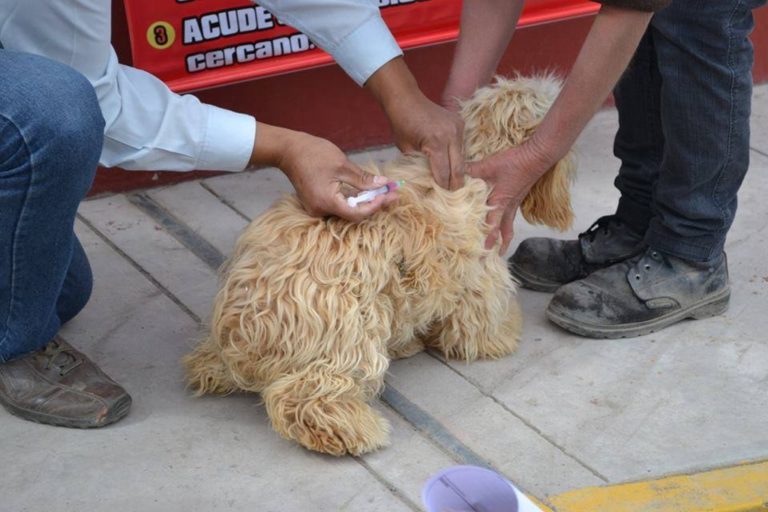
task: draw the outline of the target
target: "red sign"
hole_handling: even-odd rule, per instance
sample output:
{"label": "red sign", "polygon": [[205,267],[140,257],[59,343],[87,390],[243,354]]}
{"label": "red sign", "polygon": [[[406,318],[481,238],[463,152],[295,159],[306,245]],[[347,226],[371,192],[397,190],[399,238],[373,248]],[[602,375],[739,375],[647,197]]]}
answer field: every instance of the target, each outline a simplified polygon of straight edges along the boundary
{"label": "red sign", "polygon": [[[332,58],[313,44],[308,37],[289,26],[283,25],[270,12],[248,0],[125,0],[134,65],[157,76],[178,92],[204,88],[314,67],[332,62]],[[382,15],[400,46],[404,49],[450,41],[457,37],[462,0],[378,0]],[[521,17],[520,26],[535,24],[595,13],[599,5],[583,0],[529,0]]]}

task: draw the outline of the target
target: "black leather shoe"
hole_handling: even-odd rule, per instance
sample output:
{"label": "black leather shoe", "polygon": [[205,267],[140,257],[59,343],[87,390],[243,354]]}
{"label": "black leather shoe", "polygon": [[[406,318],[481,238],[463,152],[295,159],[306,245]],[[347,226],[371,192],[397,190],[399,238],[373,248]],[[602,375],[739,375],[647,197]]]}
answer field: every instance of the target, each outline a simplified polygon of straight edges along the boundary
{"label": "black leather shoe", "polygon": [[523,287],[539,291],[553,292],[564,284],[586,277],[593,272],[636,255],[644,249],[643,238],[641,234],[636,233],[614,216],[600,217],[587,231],[580,234],[577,240],[563,240],[548,238],[530,238],[523,241],[508,262],[510,272],[520,283]]}
{"label": "black leather shoe", "polygon": [[700,319],[725,313],[729,305],[730,289],[725,253],[710,263],[689,262],[648,248],[644,254],[595,272],[585,278],[563,286],[556,291],[546,311],[547,316],[552,322],[573,333],[593,338],[621,338],[638,336],[654,332],[687,318]]}
{"label": "black leather shoe", "polygon": [[127,415],[132,401],[127,392],[97,367],[94,363],[63,340],[57,337],[40,350],[0,364],[0,403],[12,413],[26,420],[59,426],[78,428],[92,428],[101,427],[117,421]]}

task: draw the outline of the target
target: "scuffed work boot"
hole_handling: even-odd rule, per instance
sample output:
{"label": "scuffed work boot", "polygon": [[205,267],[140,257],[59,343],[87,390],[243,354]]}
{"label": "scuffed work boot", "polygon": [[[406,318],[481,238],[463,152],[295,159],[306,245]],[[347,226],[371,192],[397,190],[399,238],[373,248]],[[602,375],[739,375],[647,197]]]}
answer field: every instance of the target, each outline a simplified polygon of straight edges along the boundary
{"label": "scuffed work boot", "polygon": [[548,238],[530,238],[523,241],[509,260],[508,264],[510,272],[520,283],[523,287],[539,291],[553,292],[564,284],[586,277],[593,272],[636,255],[644,248],[642,234],[636,233],[612,215],[601,217],[586,231],[580,234],[577,240],[563,240]]}
{"label": "scuffed work boot", "polygon": [[587,277],[559,288],[552,298],[546,312],[548,318],[557,325],[573,333],[594,338],[621,338],[639,336],[657,331],[686,318],[700,319],[725,313],[729,304],[730,290],[725,253],[710,263],[689,262],[648,248],[645,253],[593,273]]}
{"label": "scuffed work boot", "polygon": [[125,390],[100,370],[94,363],[63,340],[57,337],[40,350],[0,364],[0,402],[12,413],[26,420],[59,426],[78,428],[92,428],[105,426],[122,418],[128,413],[131,405],[131,398]]}

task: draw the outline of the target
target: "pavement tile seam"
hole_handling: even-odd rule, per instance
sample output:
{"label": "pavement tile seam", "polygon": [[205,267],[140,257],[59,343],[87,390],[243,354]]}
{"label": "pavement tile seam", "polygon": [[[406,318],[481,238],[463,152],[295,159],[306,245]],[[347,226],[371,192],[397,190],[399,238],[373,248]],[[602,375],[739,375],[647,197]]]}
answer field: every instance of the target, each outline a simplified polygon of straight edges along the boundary
{"label": "pavement tile seam", "polygon": [[363,468],[385,488],[394,496],[415,512],[422,512],[422,508],[405,495],[401,490],[383,475],[370,465],[361,457],[354,457],[355,461]]}
{"label": "pavement tile seam", "polygon": [[185,223],[183,223],[156,201],[147,195],[139,193],[140,194],[128,194],[127,198],[129,202],[151,217],[161,225],[165,231],[186,247],[196,256],[212,268],[217,269],[223,264],[225,257],[222,253],[206,240],[200,236]]}
{"label": "pavement tile seam", "polygon": [[493,465],[462,442],[445,428],[437,419],[409,400],[392,385],[388,383],[380,398],[388,406],[429,440],[433,444],[458,463],[465,465],[474,465],[488,468],[498,471]]}
{"label": "pavement tile seam", "polygon": [[505,411],[519,420],[527,427],[563,454],[581,466],[603,482],[608,483],[609,479],[594,468],[564,448],[539,428],[532,422],[511,408],[492,394],[486,391],[482,385],[470,376],[465,375],[449,364],[441,357],[429,350],[428,354],[450,370],[473,386],[485,397],[491,400],[499,406]]}
{"label": "pavement tile seam", "polygon": [[114,243],[109,238],[106,234],[99,230],[95,225],[82,215],[78,213],[76,218],[80,221],[92,231],[99,238],[122,258],[126,261],[157,288],[162,293],[181,309],[185,313],[191,317],[196,323],[200,324],[202,320],[182,301],[174,294],[164,286],[136,261],[127,254]]}
{"label": "pavement tile seam", "polygon": [[219,201],[245,220],[249,222],[253,220],[241,211],[230,201],[229,201],[219,193],[204,180],[199,181],[199,183],[202,187],[219,200]]}

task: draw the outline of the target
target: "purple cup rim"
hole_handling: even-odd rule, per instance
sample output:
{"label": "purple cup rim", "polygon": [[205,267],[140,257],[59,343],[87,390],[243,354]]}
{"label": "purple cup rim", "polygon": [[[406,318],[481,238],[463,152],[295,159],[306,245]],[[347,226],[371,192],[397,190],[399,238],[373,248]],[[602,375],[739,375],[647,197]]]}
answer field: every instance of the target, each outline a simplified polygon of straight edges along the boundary
{"label": "purple cup rim", "polygon": [[[433,475],[422,488],[421,499],[428,512],[443,512],[439,507],[449,506],[442,502],[436,501],[436,485],[450,486],[455,494],[462,497],[461,486],[461,478],[465,479],[469,478],[471,483],[475,484],[482,480],[486,485],[496,486],[496,490],[504,493],[503,499],[509,500],[509,512],[515,512],[519,506],[517,495],[513,484],[500,474],[488,468],[471,465],[459,465],[446,468]],[[448,480],[447,477],[455,473],[464,474],[459,480]],[[508,494],[504,491],[508,490]]]}

